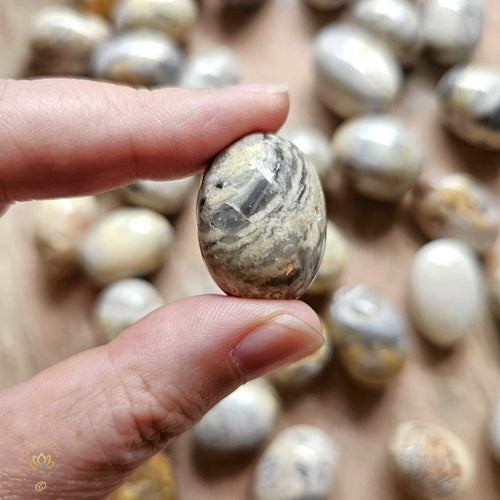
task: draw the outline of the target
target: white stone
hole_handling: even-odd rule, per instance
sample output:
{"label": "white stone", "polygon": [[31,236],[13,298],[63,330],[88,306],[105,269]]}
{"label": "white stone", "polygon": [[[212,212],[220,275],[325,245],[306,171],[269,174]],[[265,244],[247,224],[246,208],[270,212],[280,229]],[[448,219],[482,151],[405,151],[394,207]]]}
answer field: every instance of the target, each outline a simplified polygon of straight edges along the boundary
{"label": "white stone", "polygon": [[273,429],[280,409],[279,399],[273,387],[263,379],[257,379],[243,385],[227,396],[206,413],[202,418],[193,428],[193,436],[196,444],[205,450],[220,454],[231,454],[246,453],[254,450],[263,444]]}
{"label": "white stone", "polygon": [[105,341],[110,341],[114,338],[121,332],[154,310],[164,305],[164,300],[154,286],[150,283],[141,279],[125,279],[114,283],[105,288],[99,295],[94,306],[93,313],[94,319],[97,329]]}
{"label": "white stone", "polygon": [[426,244],[417,252],[412,265],[410,287],[410,306],[414,322],[422,335],[430,342],[441,347],[452,346],[473,331],[484,305],[484,294],[481,270],[474,254],[468,246],[458,240],[440,239]]}
{"label": "white stone", "polygon": [[253,500],[290,500],[305,499],[324,500],[328,499],[335,479],[338,463],[338,452],[336,446],[329,436],[319,429],[309,425],[295,425],[284,430],[273,440],[262,456],[257,465],[253,483]]}

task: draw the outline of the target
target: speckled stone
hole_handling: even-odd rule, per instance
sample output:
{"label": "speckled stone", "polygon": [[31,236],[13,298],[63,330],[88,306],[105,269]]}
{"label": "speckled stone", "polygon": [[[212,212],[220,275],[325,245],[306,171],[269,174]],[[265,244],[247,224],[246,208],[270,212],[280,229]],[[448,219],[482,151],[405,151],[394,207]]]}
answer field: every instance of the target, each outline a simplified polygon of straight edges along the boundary
{"label": "speckled stone", "polygon": [[422,335],[430,342],[439,347],[451,347],[473,331],[484,306],[484,290],[480,266],[472,250],[461,241],[450,239],[441,239],[429,243],[420,248],[413,260],[410,283],[410,306],[414,322]]}
{"label": "speckled stone", "polygon": [[437,91],[441,106],[441,117],[446,126],[455,134],[463,140],[473,145],[487,149],[500,150],[500,72],[499,68],[475,65],[467,65],[453,68],[444,75],[439,83]]}
{"label": "speckled stone", "polygon": [[253,500],[291,500],[304,499],[327,500],[335,479],[339,460],[337,448],[328,435],[318,428],[307,425],[295,425],[284,430],[273,440],[260,459],[256,468],[253,484]]}
{"label": "speckled stone", "polygon": [[34,15],[30,42],[33,53],[32,57],[36,71],[49,75],[79,76],[89,74],[89,59],[92,51],[107,40],[111,34],[111,30],[105,20],[91,13],[81,12],[66,6],[53,6],[44,7]]}
{"label": "speckled stone", "polygon": [[301,152],[291,143],[272,134],[255,133],[238,140],[218,155],[205,173],[198,197],[198,218],[199,240],[202,254],[215,281],[229,295],[252,298],[293,299],[302,295],[316,275],[323,255],[326,231],[326,211],[323,193],[316,172],[305,160]]}
{"label": "speckled stone", "polygon": [[163,217],[155,212],[140,208],[122,208],[110,212],[93,225],[83,240],[79,252],[80,262],[90,277],[100,284],[106,284],[130,277],[147,275],[157,270],[163,261],[168,247],[173,239],[173,230],[169,222]]}
{"label": "speckled stone", "polygon": [[394,378],[402,370],[408,351],[408,337],[406,324],[396,307],[377,290],[365,285],[359,285],[350,287],[343,287],[334,294],[329,307],[328,319],[331,325],[333,338],[345,368],[355,380],[365,385],[373,387],[382,386]]}
{"label": "speckled stone", "polygon": [[193,28],[198,15],[198,6],[196,0],[121,0],[113,10],[113,20],[119,32],[125,32],[137,29],[149,29],[159,31],[163,33],[171,39],[177,42],[182,42],[186,40]]}
{"label": "speckled stone", "polygon": [[174,215],[181,211],[185,204],[190,192],[193,188],[196,181],[196,176],[192,176],[184,178],[166,181],[139,181],[123,188],[120,191],[123,199],[131,204],[157,211],[166,215]]}
{"label": "speckled stone", "polygon": [[456,436],[447,430],[437,425],[422,422],[411,421],[400,424],[397,428],[390,443],[390,454],[397,473],[403,483],[411,493],[422,499],[435,500],[456,498],[457,495],[465,492],[474,477],[474,465],[471,457],[463,442]]}
{"label": "speckled stone", "polygon": [[332,221],[327,221],[325,251],[317,275],[307,291],[308,294],[325,293],[331,291],[334,287],[338,279],[344,270],[348,257],[348,244],[340,231]]}
{"label": "speckled stone", "polygon": [[274,428],[280,408],[278,396],[272,386],[263,379],[256,379],[241,386],[214,406],[193,428],[193,436],[196,444],[205,451],[220,455],[243,454],[254,451],[264,443]]}
{"label": "speckled stone", "polygon": [[488,425],[488,443],[493,457],[500,463],[500,393],[492,410]]}
{"label": "speckled stone", "polygon": [[422,28],[424,41],[427,51],[432,59],[441,64],[452,65],[467,59],[481,38],[483,27],[483,10],[481,0],[428,0],[423,8],[422,17]]}
{"label": "speckled stone", "polygon": [[91,59],[91,69],[94,77],[115,82],[128,84],[134,86],[149,86],[172,85],[176,83],[179,77],[182,60],[181,53],[176,44],[159,32],[144,30],[137,30],[114,36],[106,43],[97,48],[94,52]]}
{"label": "speckled stone", "polygon": [[285,137],[298,147],[315,169],[322,183],[326,182],[329,173],[333,170],[334,156],[327,137],[320,131],[314,128],[300,128],[285,134]]}
{"label": "speckled stone", "polygon": [[322,320],[323,334],[325,341],[322,346],[313,353],[298,361],[277,369],[269,374],[269,380],[279,389],[283,391],[299,391],[311,385],[317,379],[321,376],[325,368],[332,358],[333,350],[329,334],[327,333],[328,327]]}
{"label": "speckled stone", "polygon": [[78,268],[78,248],[85,234],[89,228],[97,219],[99,215],[99,209],[97,198],[93,196],[85,196],[83,197],[52,199],[37,202],[34,214],[34,234],[36,247],[45,267],[49,274],[60,277],[70,274]]}
{"label": "speckled stone", "polygon": [[240,80],[240,71],[238,63],[234,54],[229,48],[221,46],[208,51],[193,55],[186,63],[183,70],[180,86],[188,88],[219,88],[237,84]]}
{"label": "speckled stone", "polygon": [[321,11],[328,11],[337,9],[342,6],[348,3],[351,0],[303,0],[308,4],[313,7]]}
{"label": "speckled stone", "polygon": [[98,331],[104,340],[109,342],[124,330],[154,310],[160,307],[164,304],[164,300],[154,286],[145,280],[134,278],[117,281],[105,288],[99,295],[94,305],[93,314],[95,324]]}
{"label": "speckled stone", "polygon": [[422,170],[424,159],[422,149],[415,136],[401,123],[390,115],[369,115],[351,119],[340,126],[335,133],[332,140],[332,148],[336,157],[336,162],[343,170],[354,189],[363,195],[381,201],[398,201],[416,182]]}
{"label": "speckled stone", "polygon": [[319,96],[327,107],[342,117],[348,117],[360,113],[384,109],[396,99],[402,83],[402,71],[399,63],[387,48],[385,44],[366,31],[354,25],[336,23],[325,26],[316,36],[314,42],[314,57],[316,73],[316,88]]}
{"label": "speckled stone", "polygon": [[500,215],[498,203],[492,193],[470,176],[465,174],[451,174],[431,183],[422,183],[414,193],[414,199],[412,207],[415,218],[420,228],[426,236],[432,239],[441,238],[454,238],[462,241],[481,254],[490,249],[496,239],[500,223]]}
{"label": "speckled stone", "polygon": [[422,36],[419,11],[416,6],[407,0],[361,0],[354,4],[352,15],[353,21],[384,41],[394,53],[402,64],[406,66],[413,65],[422,47]]}
{"label": "speckled stone", "polygon": [[489,287],[489,299],[491,310],[499,322],[500,320],[500,266],[494,271]]}

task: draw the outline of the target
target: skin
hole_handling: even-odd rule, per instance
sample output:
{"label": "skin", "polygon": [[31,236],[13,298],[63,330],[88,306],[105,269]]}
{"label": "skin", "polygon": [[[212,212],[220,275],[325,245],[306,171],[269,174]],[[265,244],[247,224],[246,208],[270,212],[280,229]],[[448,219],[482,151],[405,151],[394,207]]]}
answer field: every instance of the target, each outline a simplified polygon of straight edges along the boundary
{"label": "skin", "polygon": [[[0,424],[10,432],[0,433],[0,498],[17,499],[40,498],[33,486],[41,479],[41,471],[30,468],[25,452],[33,442],[53,442],[58,452],[56,465],[47,477],[43,498],[101,499],[117,488],[133,470],[165,447],[169,440],[192,426],[206,411],[240,384],[288,362],[295,361],[319,348],[322,342],[318,317],[308,306],[298,301],[253,300],[211,295],[193,297],[164,306],[128,328],[109,344],[82,352],[55,365],[25,381],[0,392]],[[202,169],[206,161],[239,137],[255,131],[274,132],[284,121],[288,108],[288,93],[279,87],[254,85],[217,90],[166,89],[151,91],[86,81],[62,80],[0,81],[0,204],[3,210],[16,201],[91,193],[107,190],[144,178],[161,179],[182,177]]]}

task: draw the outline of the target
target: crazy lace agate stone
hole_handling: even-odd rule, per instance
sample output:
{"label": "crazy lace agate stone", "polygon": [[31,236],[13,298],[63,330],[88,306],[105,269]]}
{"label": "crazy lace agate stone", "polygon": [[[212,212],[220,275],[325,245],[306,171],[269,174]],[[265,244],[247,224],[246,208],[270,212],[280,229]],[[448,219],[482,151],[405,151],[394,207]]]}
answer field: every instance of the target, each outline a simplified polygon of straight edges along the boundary
{"label": "crazy lace agate stone", "polygon": [[264,452],[256,467],[253,484],[253,500],[292,500],[305,499],[324,500],[328,499],[335,480],[338,466],[339,454],[336,446],[329,436],[319,429],[308,425],[296,425],[286,429],[275,438]]}
{"label": "crazy lace agate stone", "polygon": [[306,162],[302,153],[291,143],[272,134],[255,133],[238,140],[219,154],[205,173],[198,196],[198,219],[199,241],[203,257],[216,283],[229,295],[252,298],[293,299],[302,295],[315,277],[323,255],[326,231],[326,211],[323,193],[318,177],[313,167]]}
{"label": "crazy lace agate stone", "polygon": [[473,145],[487,149],[500,150],[500,69],[492,67],[476,65],[471,65],[454,67],[444,75],[439,83],[437,90],[441,105],[441,117],[446,126],[455,134],[463,140]]}

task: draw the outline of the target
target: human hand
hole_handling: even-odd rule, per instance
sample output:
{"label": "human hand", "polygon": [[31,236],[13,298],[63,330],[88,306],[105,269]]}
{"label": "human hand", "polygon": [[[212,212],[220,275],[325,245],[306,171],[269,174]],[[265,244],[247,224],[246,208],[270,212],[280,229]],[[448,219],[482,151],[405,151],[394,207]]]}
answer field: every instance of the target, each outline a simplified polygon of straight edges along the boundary
{"label": "human hand", "polygon": [[[321,347],[320,323],[315,313],[301,301],[252,300],[212,295],[193,297],[167,305],[128,328],[109,344],[85,351],[51,367],[28,380],[0,392],[0,450],[0,497],[12,499],[45,498],[104,498],[124,481],[126,475],[164,447],[170,439],[192,426],[210,407],[240,384],[278,366],[298,359]],[[149,91],[92,82],[61,80],[0,81],[0,207],[5,208],[14,202],[36,198],[76,195],[107,190],[142,178],[161,179],[184,176],[199,170],[210,158],[239,137],[255,131],[274,131],[285,121],[289,96],[278,88],[246,86],[217,90],[166,89]],[[35,441],[55,442],[60,457],[43,494],[33,491],[41,473],[29,467],[25,451]]]}

